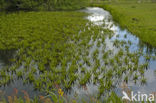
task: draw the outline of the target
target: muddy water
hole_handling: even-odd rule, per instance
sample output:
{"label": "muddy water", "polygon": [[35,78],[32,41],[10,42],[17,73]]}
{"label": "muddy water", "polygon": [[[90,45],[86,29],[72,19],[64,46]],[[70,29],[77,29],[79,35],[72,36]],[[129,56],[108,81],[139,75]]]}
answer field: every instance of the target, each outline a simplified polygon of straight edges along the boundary
{"label": "muddy water", "polygon": [[[86,18],[90,21],[96,25],[100,25],[103,26],[103,27],[113,31],[114,33],[113,37],[110,39],[106,39],[106,44],[107,48],[112,49],[117,49],[112,45],[113,40],[117,40],[115,39],[122,41],[122,40],[126,41],[130,41],[132,43],[129,48],[130,52],[134,52],[139,50],[142,49],[143,49],[143,53],[146,55],[155,55],[156,53],[156,48],[153,48],[144,43],[137,37],[131,33],[127,30],[125,29],[121,29],[119,25],[114,22],[113,21],[111,14],[107,11],[101,8],[95,7],[90,7],[83,11],[91,14],[87,17]],[[149,69],[145,71],[145,76],[147,80],[147,81],[146,85],[141,85],[140,83],[136,83],[136,85],[133,81],[129,81],[127,85],[134,91],[139,91],[145,93],[147,93],[156,92],[156,77],[155,73],[156,67],[156,60],[154,60],[151,58],[149,62]],[[145,61],[143,57],[141,58],[140,56],[140,63],[144,62]],[[121,94],[120,88],[117,88],[116,91],[119,94]],[[104,24],[106,25],[103,25]]]}

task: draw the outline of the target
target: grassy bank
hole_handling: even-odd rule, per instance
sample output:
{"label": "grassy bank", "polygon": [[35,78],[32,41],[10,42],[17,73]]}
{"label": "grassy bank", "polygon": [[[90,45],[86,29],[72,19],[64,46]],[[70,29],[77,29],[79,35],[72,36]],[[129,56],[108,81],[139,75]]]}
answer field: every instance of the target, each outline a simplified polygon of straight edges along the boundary
{"label": "grassy bank", "polygon": [[110,11],[112,15],[114,20],[119,23],[121,27],[126,28],[131,32],[136,35],[143,41],[153,46],[156,46],[156,18],[155,20],[156,14],[156,3],[152,2],[142,2],[140,3],[135,0],[131,1],[125,1],[107,2],[100,2],[102,3],[91,5],[94,6],[98,6],[104,8],[109,11]]}

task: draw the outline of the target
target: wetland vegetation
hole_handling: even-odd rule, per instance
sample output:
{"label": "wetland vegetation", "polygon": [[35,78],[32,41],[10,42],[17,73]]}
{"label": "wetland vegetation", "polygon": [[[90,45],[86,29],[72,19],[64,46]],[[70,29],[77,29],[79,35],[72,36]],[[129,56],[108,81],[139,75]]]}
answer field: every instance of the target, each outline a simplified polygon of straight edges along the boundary
{"label": "wetland vegetation", "polygon": [[[155,48],[150,48],[144,43],[140,44],[139,38],[135,37],[127,31],[123,31],[113,22],[109,13],[101,8],[88,8],[78,11],[31,11],[27,12],[23,11],[5,13],[1,13],[0,18],[0,102],[19,103],[90,103],[104,103],[102,102],[111,103],[125,103],[128,101],[123,101],[118,95],[115,90],[122,85],[121,89],[129,88],[128,90],[131,90],[128,86],[128,82],[133,82],[136,86],[137,84],[146,85],[148,81],[145,74],[150,69],[151,63],[156,63],[156,55]],[[6,91],[15,84],[20,82],[24,85],[19,85],[15,88],[14,88],[12,93],[7,94]],[[24,2],[13,2],[19,4],[17,9],[24,10],[23,6],[26,0],[21,0]],[[20,86],[22,86],[31,91],[32,95],[30,96],[26,90],[20,89]],[[59,10],[59,3],[54,10]],[[78,8],[84,7],[78,3]],[[68,0],[65,0],[64,2],[72,3]],[[66,9],[71,10],[68,6],[65,6]],[[32,0],[32,5],[37,3]],[[24,87],[28,85],[31,87]],[[56,0],[56,2],[62,0]],[[64,4],[63,1],[60,3]]]}

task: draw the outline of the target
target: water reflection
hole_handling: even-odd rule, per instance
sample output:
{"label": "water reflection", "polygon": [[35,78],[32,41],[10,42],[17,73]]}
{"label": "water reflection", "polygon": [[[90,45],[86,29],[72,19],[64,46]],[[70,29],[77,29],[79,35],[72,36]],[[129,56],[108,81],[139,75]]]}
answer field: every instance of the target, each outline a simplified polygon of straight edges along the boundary
{"label": "water reflection", "polygon": [[40,96],[40,95],[44,95],[46,94],[39,92],[41,91],[35,90],[34,91],[33,84],[27,83],[29,84],[25,84],[22,79],[16,79],[14,80],[9,84],[6,86],[2,86],[0,89],[1,92],[2,90],[4,97],[8,98],[6,97],[9,96],[15,95],[15,91],[14,90],[16,89],[18,91],[17,96],[23,98],[24,96],[23,90],[24,91],[28,94],[30,98],[34,98]]}

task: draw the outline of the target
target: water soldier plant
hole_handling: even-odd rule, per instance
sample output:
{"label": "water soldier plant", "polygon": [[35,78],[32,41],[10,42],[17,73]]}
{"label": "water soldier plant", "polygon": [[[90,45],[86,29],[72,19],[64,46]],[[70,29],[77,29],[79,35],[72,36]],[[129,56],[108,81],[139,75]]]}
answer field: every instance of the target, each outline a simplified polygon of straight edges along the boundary
{"label": "water soldier plant", "polygon": [[[64,96],[74,92],[73,88],[80,90],[85,87],[86,93],[89,86],[92,85],[97,87],[97,96],[94,97],[103,102],[102,96],[105,96],[105,99],[111,100],[116,95],[112,92],[115,87],[118,86],[120,79],[128,83],[129,80],[134,80],[136,83],[141,77],[141,83],[144,84],[146,83],[146,79],[144,76],[145,70],[148,69],[151,56],[144,54],[142,50],[137,51],[133,51],[133,52],[129,50],[132,41],[127,42],[123,40],[116,39],[112,40],[114,33],[106,28],[94,24],[83,18],[87,14],[80,12],[63,12],[22,12],[7,14],[0,16],[0,51],[14,50],[17,52],[11,52],[13,56],[11,61],[13,61],[11,64],[3,68],[0,68],[0,86],[3,86],[17,79],[22,79],[23,82],[27,84],[33,85],[33,89],[35,89],[48,95],[51,99],[51,101],[56,102],[62,103],[65,101],[61,101]],[[108,39],[111,41],[113,49],[108,46],[106,39]],[[146,61],[141,64],[139,60],[142,56]],[[116,99],[119,101],[121,99]]]}

